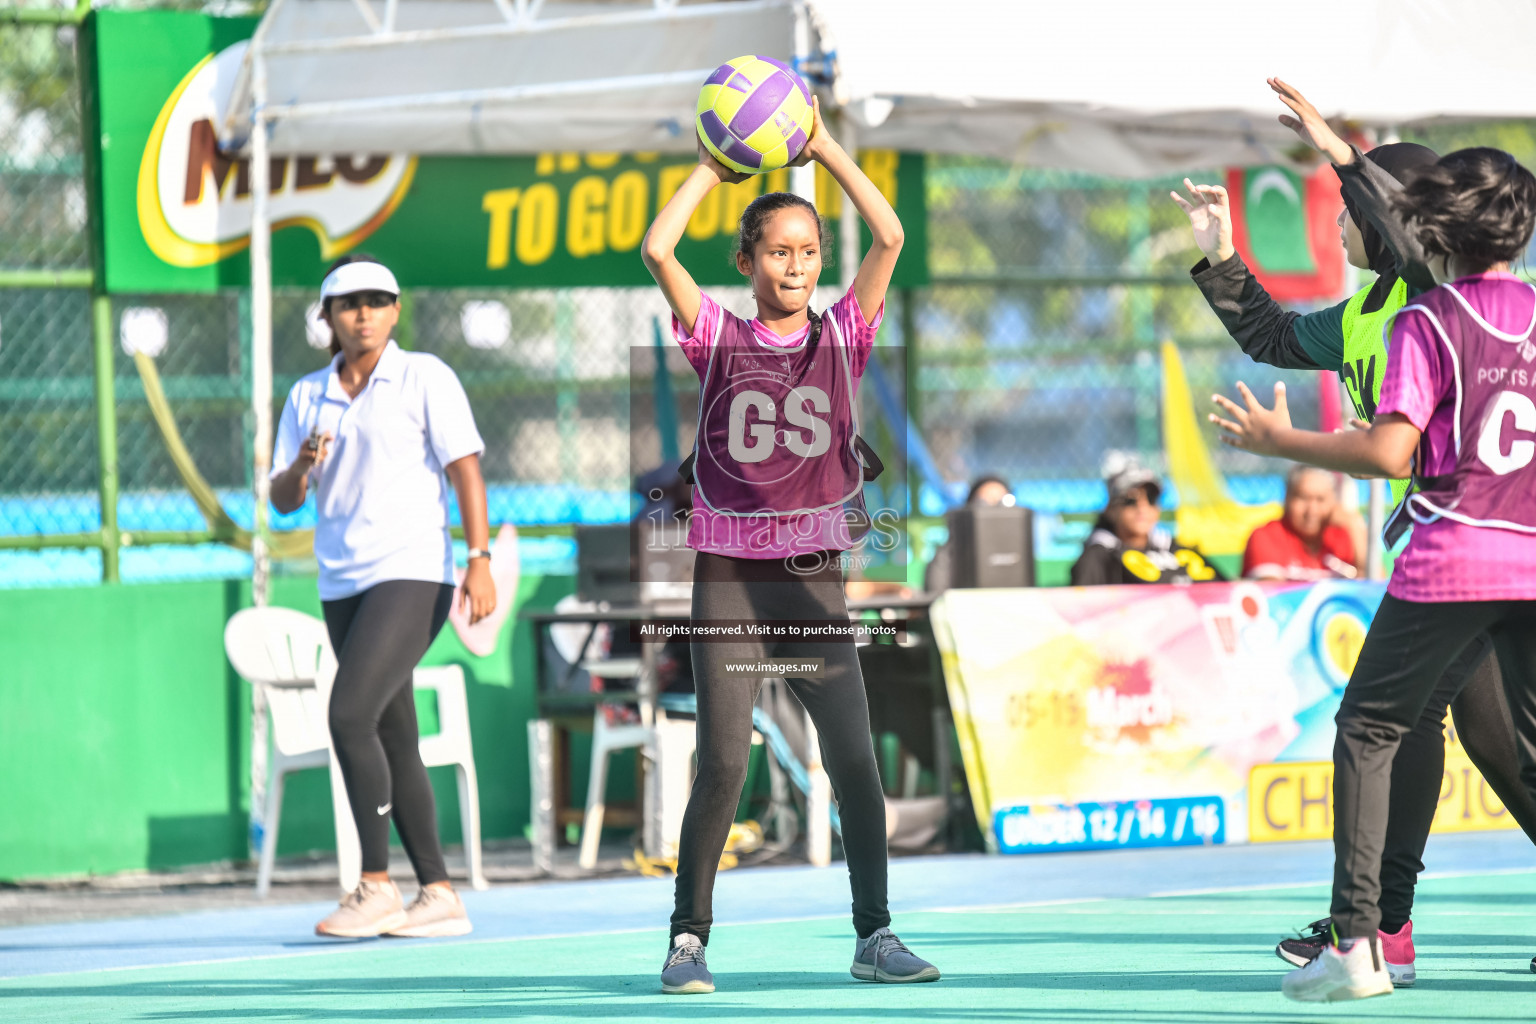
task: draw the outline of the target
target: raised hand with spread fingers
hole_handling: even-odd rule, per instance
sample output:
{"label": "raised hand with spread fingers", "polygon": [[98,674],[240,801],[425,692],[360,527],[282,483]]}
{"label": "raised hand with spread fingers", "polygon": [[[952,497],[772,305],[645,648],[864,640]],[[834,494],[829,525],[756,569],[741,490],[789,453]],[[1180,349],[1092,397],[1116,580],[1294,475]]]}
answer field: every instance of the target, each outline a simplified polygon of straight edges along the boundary
{"label": "raised hand with spread fingers", "polygon": [[1183,183],[1189,194],[1188,199],[1176,191],[1170,192],[1171,198],[1188,217],[1193,230],[1196,244],[1213,266],[1229,258],[1234,254],[1232,218],[1227,189],[1218,185],[1196,184],[1186,177]]}

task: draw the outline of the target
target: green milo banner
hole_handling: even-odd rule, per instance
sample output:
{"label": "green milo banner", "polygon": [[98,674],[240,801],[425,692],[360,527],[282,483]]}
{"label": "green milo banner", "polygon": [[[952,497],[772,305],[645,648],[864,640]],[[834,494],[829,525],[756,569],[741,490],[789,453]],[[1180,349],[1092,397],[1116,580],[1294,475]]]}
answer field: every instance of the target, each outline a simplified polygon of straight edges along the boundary
{"label": "green milo banner", "polygon": [[[650,284],[637,250],[653,216],[689,174],[694,161],[680,154],[593,152],[506,156],[422,156],[404,153],[278,155],[270,164],[274,284],[314,286],[331,260],[347,251],[363,248],[390,265],[404,285],[422,287],[558,287]],[[88,115],[96,142],[93,179],[106,286],[110,292],[198,292],[249,284],[250,161],[221,153],[216,133],[256,19],[214,17],[175,11],[97,11],[87,23],[84,45],[91,83]],[[716,189],[692,219],[678,254],[703,285],[738,283],[729,251],[741,211],[758,193],[788,189],[787,170]],[[860,153],[861,164],[902,216],[908,239],[895,284],[926,283],[923,158],[919,155],[874,150]],[[843,195],[818,167],[817,202],[824,215],[837,216]]]}

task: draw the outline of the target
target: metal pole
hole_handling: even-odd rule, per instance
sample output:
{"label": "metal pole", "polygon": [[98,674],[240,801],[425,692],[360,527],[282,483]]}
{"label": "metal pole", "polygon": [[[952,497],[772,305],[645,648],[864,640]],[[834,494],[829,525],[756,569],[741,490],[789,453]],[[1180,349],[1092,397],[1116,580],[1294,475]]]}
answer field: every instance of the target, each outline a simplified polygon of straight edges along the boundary
{"label": "metal pole", "polygon": [[23,269],[0,269],[0,288],[10,289],[47,288],[92,288],[96,279],[92,269]]}
{"label": "metal pole", "polygon": [[[810,56],[810,28],[808,14],[802,2],[794,5],[794,65],[801,69]],[[813,160],[803,166],[790,168],[790,192],[814,204],[816,199],[816,166]],[[813,289],[808,308],[815,310],[819,289]]]}
{"label": "metal pole", "polygon": [[[252,219],[250,240],[251,398],[253,428],[252,483],[254,502],[252,542],[252,601],[257,608],[267,605],[269,599],[270,569],[267,546],[268,528],[269,474],[272,446],[271,408],[272,404],[271,297],[268,126],[264,109],[266,100],[266,63],[257,43],[252,45],[252,125],[250,152]],[[250,756],[250,837],[253,853],[259,854],[267,840],[261,822],[261,811],[266,801],[268,750],[268,714],[263,687],[252,687],[252,730]]]}
{"label": "metal pole", "polygon": [[[922,427],[922,411],[918,377],[919,371],[919,340],[917,331],[915,309],[916,299],[914,288],[904,287],[898,291],[899,315],[905,362],[905,398],[908,424],[920,434]],[[922,480],[921,471],[915,463],[909,461],[908,479],[909,497],[908,516],[915,516],[921,514],[920,499]],[[904,437],[903,444],[910,443]]]}
{"label": "metal pole", "polygon": [[92,0],[77,0],[76,6],[72,9],[61,10],[54,8],[12,8],[0,11],[0,24],[79,25],[90,12]]}
{"label": "metal pole", "polygon": [[[808,751],[807,768],[811,789],[807,796],[807,848],[809,861],[818,867],[830,864],[830,785],[820,758],[818,737],[808,714],[806,719]],[[794,5],[794,54],[796,67],[802,67],[810,55],[810,27],[808,13],[803,2]],[[814,161],[792,169],[790,180],[792,192],[814,203],[816,178]],[[852,278],[847,277],[844,287],[851,286]],[[810,302],[817,302],[814,290]]]}
{"label": "metal pole", "polygon": [[829,778],[823,764],[818,732],[808,712],[806,716],[807,773],[810,784],[806,799],[808,824],[807,833],[807,858],[813,866],[824,867],[831,864],[831,837],[830,814],[832,796]]}
{"label": "metal pole", "polygon": [[[861,217],[845,192],[841,205],[839,228],[841,287],[845,292],[852,287],[862,260]],[[842,146],[854,160],[858,159],[856,126],[851,118],[845,115],[839,118],[839,132]],[[864,311],[866,316],[872,315],[874,311]]]}
{"label": "metal pole", "polygon": [[117,502],[119,489],[115,389],[115,361],[113,348],[111,299],[105,293],[99,293],[92,296],[92,317],[98,442],[98,478],[101,522],[102,578],[105,583],[119,582],[119,560],[120,534],[117,515]]}
{"label": "metal pole", "polygon": [[253,118],[250,159],[252,218],[250,241],[251,304],[251,397],[253,420],[253,494],[254,498],[252,600],[258,608],[268,604],[270,567],[267,542],[268,528],[269,475],[272,446],[272,370],[271,285],[269,199],[270,180],[266,113],[266,65],[262,53],[253,54]]}
{"label": "metal pole", "polygon": [[549,720],[535,717],[527,722],[531,794],[530,808],[531,842],[534,869],[546,875],[552,870],[555,844],[554,805],[553,729]]}
{"label": "metal pole", "polygon": [[1368,480],[1367,553],[1366,579],[1383,580],[1387,577],[1385,565],[1385,551],[1382,536],[1387,510],[1388,481],[1379,479]]}
{"label": "metal pole", "polygon": [[[1131,290],[1127,297],[1132,336],[1136,346],[1137,384],[1134,397],[1135,421],[1138,449],[1143,457],[1163,452],[1160,428],[1160,376],[1155,368],[1156,341],[1153,297],[1147,288]],[[1149,272],[1151,263],[1150,236],[1151,205],[1150,196],[1145,189],[1131,189],[1126,192],[1128,219],[1127,243],[1132,274],[1143,275]]]}

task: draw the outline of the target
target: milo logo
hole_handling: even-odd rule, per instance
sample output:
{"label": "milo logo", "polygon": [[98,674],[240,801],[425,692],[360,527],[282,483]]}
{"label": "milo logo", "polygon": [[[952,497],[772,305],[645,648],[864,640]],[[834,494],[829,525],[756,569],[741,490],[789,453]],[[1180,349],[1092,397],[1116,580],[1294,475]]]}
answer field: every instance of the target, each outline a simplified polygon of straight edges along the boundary
{"label": "milo logo", "polygon": [[[185,76],[159,112],[140,163],[137,202],[139,224],[147,244],[160,259],[175,266],[194,267],[212,264],[248,246],[252,219],[250,160],[222,154],[217,145],[217,126],[225,114],[247,44],[242,42],[205,58]],[[415,168],[415,158],[405,154],[333,155],[274,155],[269,164],[269,211],[273,229],[301,224],[316,234],[324,261],[355,246],[388,219],[407,191]]]}

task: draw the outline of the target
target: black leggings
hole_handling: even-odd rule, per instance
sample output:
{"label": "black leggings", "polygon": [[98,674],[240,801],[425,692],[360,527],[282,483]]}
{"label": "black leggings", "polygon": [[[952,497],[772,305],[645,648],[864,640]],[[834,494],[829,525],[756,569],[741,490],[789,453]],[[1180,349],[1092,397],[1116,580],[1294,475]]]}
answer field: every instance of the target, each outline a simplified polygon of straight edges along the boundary
{"label": "black leggings", "polygon": [[348,598],[323,602],[324,618],[339,664],[328,707],[330,732],[359,834],[364,872],[383,872],[388,869],[390,812],[421,885],[448,880],[438,836],[434,794],[419,752],[419,733],[411,682],[413,671],[447,619],[454,588],[446,584],[421,581],[386,581]]}
{"label": "black leggings", "polygon": [[[1393,784],[1399,774],[1394,762],[1404,736],[1414,729],[1447,671],[1483,633],[1490,636],[1496,651],[1520,761],[1519,782],[1529,792],[1536,792],[1536,601],[1506,601],[1415,603],[1384,596],[1341,702],[1334,749],[1335,845],[1336,856],[1331,917],[1339,938],[1374,937],[1381,922],[1381,880]],[[1421,800],[1420,812],[1433,813],[1433,803]]]}
{"label": "black leggings", "polygon": [[1467,646],[1442,676],[1416,725],[1404,735],[1392,764],[1389,810],[1381,868],[1380,928],[1395,934],[1411,917],[1416,880],[1423,867],[1422,856],[1440,798],[1444,777],[1444,720],[1448,703],[1458,737],[1468,756],[1519,826],[1536,843],[1536,799],[1521,781],[1516,736],[1491,638],[1484,633]]}
{"label": "black leggings", "polygon": [[[884,796],[873,750],[865,691],[856,648],[851,639],[788,643],[761,640],[691,643],[691,655],[697,699],[697,771],[681,827],[671,936],[691,932],[707,944],[712,917],[712,886],[746,776],[751,745],[752,709],[763,677],[726,671],[724,662],[782,658],[825,659],[820,678],[787,677],[787,683],[818,729],[821,754],[838,806],[853,898],[855,932],[862,938],[891,923],[887,907],[887,858]],[[695,560],[692,618],[749,623],[788,619],[823,620],[848,624],[841,569],[834,563],[804,576],[790,571],[781,560],[742,559],[699,552]]]}

